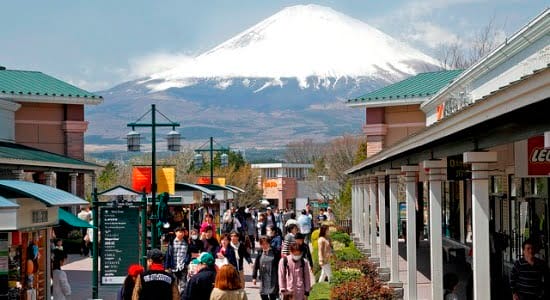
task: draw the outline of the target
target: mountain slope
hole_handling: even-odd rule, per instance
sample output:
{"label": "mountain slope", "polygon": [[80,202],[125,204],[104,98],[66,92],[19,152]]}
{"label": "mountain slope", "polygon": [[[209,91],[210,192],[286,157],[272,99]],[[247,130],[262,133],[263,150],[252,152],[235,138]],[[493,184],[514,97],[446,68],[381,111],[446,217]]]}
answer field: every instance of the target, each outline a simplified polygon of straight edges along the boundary
{"label": "mountain slope", "polygon": [[161,111],[182,123],[184,136],[189,140],[203,140],[212,135],[227,144],[246,146],[262,145],[283,146],[291,140],[309,138],[324,140],[347,132],[359,134],[363,118],[363,111],[346,108],[342,101],[420,72],[436,69],[436,60],[364,23],[329,8],[315,5],[299,5],[286,8],[207,52],[164,71],[138,80],[127,82],[101,93],[105,98],[105,104],[89,109],[90,128],[87,142],[100,144],[111,143],[124,137],[125,123],[132,121],[145,112],[149,103],[155,102]]}

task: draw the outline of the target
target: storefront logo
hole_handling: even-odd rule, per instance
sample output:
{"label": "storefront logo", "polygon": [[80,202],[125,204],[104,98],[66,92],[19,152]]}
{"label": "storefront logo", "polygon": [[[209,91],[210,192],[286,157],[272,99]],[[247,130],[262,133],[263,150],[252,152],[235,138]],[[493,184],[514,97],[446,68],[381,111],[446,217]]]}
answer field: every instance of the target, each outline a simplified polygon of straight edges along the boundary
{"label": "storefront logo", "polygon": [[463,155],[455,155],[447,157],[447,180],[463,180],[471,178],[471,165],[463,162]]}
{"label": "storefront logo", "polygon": [[528,175],[543,175],[545,176],[550,174],[550,149],[544,148],[544,136],[531,137],[533,138],[528,139],[528,153],[529,157],[528,164]]}

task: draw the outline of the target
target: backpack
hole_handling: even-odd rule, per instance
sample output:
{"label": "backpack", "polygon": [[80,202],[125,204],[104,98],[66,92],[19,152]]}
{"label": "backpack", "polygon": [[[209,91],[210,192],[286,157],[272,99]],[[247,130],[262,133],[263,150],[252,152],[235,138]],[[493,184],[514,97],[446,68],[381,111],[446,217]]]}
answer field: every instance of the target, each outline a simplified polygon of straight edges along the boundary
{"label": "backpack", "polygon": [[[302,274],[303,278],[303,282],[305,283],[305,266],[306,260],[305,262],[303,255],[300,259],[301,263]],[[288,266],[288,259],[286,255],[283,259],[283,264],[286,271],[288,277],[289,271],[290,273]]]}

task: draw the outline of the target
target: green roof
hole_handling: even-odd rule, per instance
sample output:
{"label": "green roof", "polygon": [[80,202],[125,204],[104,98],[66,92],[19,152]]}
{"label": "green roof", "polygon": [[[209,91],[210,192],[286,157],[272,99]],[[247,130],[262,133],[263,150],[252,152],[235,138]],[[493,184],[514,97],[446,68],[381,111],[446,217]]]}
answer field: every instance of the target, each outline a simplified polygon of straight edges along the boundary
{"label": "green roof", "polygon": [[13,164],[24,165],[30,162],[34,164],[37,162],[41,162],[43,166],[57,166],[61,168],[68,168],[94,170],[100,167],[99,165],[54,153],[45,151],[19,144],[7,142],[0,142],[0,164]]}
{"label": "green roof", "polygon": [[24,197],[28,197],[35,198],[49,206],[81,205],[88,204],[90,203],[74,195],[62,190],[50,186],[19,180],[0,180],[0,192],[4,195],[9,194],[15,198]]}
{"label": "green roof", "polygon": [[68,212],[61,208],[59,208],[58,211],[58,216],[59,220],[64,222],[73,227],[84,228],[94,228],[94,226],[87,222],[78,218],[78,217],[69,212]]}
{"label": "green roof", "polygon": [[80,98],[102,99],[102,96],[96,95],[53,77],[40,72],[34,71],[10,70],[0,67],[0,95],[41,96],[67,97]]}
{"label": "green roof", "polygon": [[464,70],[451,70],[449,71],[442,71],[422,73],[416,75],[399,82],[392,84],[359,97],[347,101],[348,104],[368,102],[373,102],[408,99],[413,98],[420,98],[427,97],[436,93],[445,86],[454,80]]}

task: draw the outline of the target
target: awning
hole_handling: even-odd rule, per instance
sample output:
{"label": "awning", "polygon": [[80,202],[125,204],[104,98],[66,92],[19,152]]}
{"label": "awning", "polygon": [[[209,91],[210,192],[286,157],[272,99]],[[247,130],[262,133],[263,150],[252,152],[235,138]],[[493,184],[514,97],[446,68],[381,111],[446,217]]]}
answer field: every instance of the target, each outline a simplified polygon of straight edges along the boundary
{"label": "awning", "polygon": [[5,198],[1,196],[0,197],[0,209],[9,208],[19,208],[19,205],[13,202],[12,202]]}
{"label": "awning", "polygon": [[73,227],[86,228],[93,228],[94,226],[80,219],[76,216],[71,213],[68,212],[61,208],[59,208],[58,211],[59,220]]}
{"label": "awning", "polygon": [[46,206],[57,206],[80,205],[86,205],[90,203],[76,196],[65,191],[41,184],[26,181],[14,180],[0,180],[0,195],[10,198],[19,198],[23,197],[34,198],[46,204]]}
{"label": "awning", "polygon": [[235,191],[237,191],[243,193],[245,192],[245,190],[240,188],[240,187],[235,186],[231,185],[226,185],[226,187],[228,187]]}
{"label": "awning", "polygon": [[175,190],[178,191],[199,191],[204,193],[206,194],[213,195],[217,194],[213,190],[203,186],[189,183],[175,183]]}

